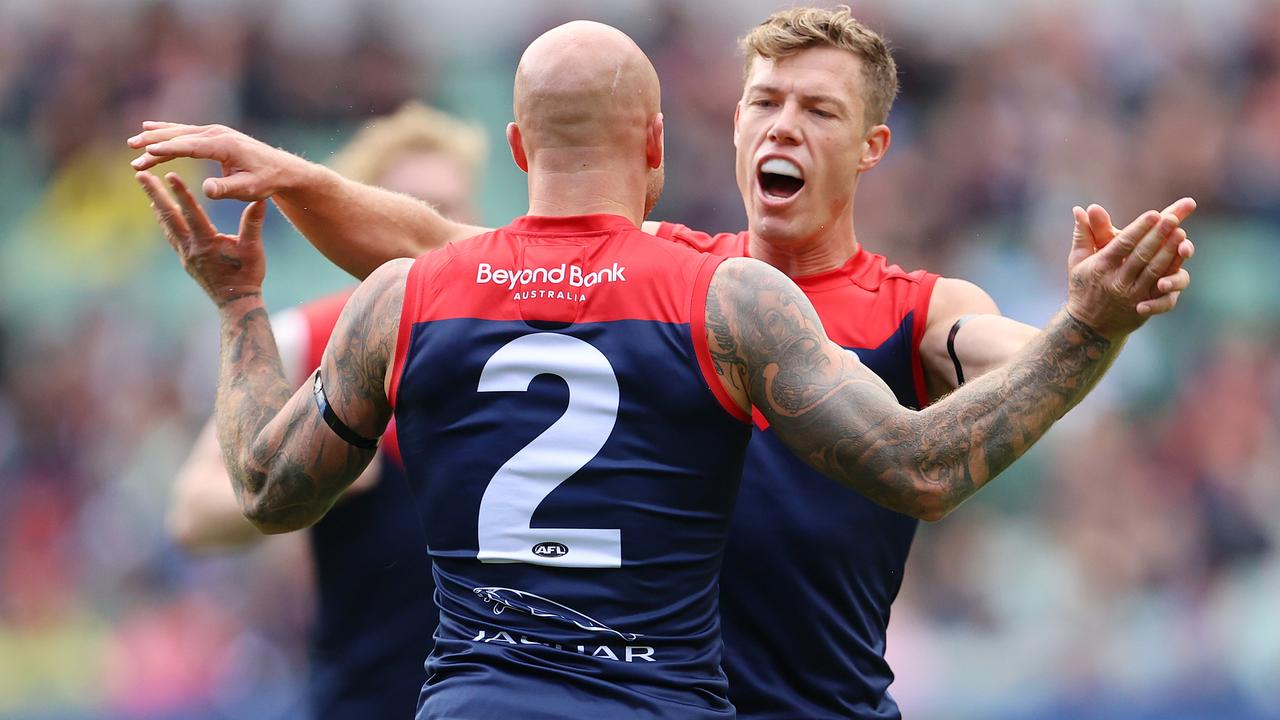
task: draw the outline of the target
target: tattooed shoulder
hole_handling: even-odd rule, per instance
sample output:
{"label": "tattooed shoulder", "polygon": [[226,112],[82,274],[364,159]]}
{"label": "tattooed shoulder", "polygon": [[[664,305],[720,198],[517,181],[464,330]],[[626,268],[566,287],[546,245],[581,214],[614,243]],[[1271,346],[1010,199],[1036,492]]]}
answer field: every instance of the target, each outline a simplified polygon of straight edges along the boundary
{"label": "tattooed shoulder", "polygon": [[326,388],[333,387],[335,395],[329,399],[341,416],[343,407],[371,402],[380,407],[386,406],[385,379],[393,360],[407,276],[413,260],[401,259],[386,263],[368,277],[351,296],[336,326],[325,353],[323,369],[326,379]]}

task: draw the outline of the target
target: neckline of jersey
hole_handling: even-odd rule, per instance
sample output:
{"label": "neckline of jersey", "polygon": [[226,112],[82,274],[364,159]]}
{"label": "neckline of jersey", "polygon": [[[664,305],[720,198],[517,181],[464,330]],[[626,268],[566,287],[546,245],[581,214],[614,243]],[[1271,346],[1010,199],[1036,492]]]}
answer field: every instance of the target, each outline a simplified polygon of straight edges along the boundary
{"label": "neckline of jersey", "polygon": [[521,216],[512,221],[508,227],[514,231],[526,233],[552,233],[559,234],[612,232],[618,230],[640,231],[630,219],[620,215],[600,213],[596,214],[565,216]]}
{"label": "neckline of jersey", "polygon": [[[839,267],[807,275],[789,276],[791,280],[804,290],[815,291],[847,286],[874,262],[875,254],[865,250],[859,242],[850,258]],[[749,233],[744,232],[742,253],[746,257],[751,257],[750,250]]]}

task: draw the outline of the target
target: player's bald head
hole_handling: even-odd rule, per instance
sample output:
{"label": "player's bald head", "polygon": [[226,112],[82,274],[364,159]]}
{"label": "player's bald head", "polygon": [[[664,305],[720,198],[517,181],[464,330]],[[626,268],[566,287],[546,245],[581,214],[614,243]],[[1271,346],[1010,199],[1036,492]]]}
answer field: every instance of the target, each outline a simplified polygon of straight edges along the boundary
{"label": "player's bald head", "polygon": [[646,125],[660,110],[660,90],[656,72],[646,55],[627,35],[608,25],[586,21],[575,21],[554,28],[533,41],[522,56],[516,74],[514,90],[514,115],[524,137],[526,149],[532,153],[541,148],[625,146],[638,139],[642,141]]}

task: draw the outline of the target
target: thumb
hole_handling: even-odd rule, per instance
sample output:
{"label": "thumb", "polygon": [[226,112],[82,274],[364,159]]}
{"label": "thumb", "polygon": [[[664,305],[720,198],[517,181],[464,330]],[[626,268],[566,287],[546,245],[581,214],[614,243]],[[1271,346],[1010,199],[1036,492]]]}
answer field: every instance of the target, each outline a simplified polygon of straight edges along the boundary
{"label": "thumb", "polygon": [[1095,238],[1086,211],[1078,206],[1073,207],[1074,225],[1071,248],[1068,260],[1068,269],[1073,268],[1095,252]]}
{"label": "thumb", "polygon": [[1089,206],[1086,212],[1094,234],[1097,249],[1099,249],[1109,243],[1119,231],[1114,226],[1107,210],[1098,204],[1094,204]]}
{"label": "thumb", "polygon": [[240,172],[223,177],[211,177],[204,180],[202,188],[206,196],[211,199],[233,199],[245,201],[254,201],[264,199],[256,190],[253,176],[249,173]]}
{"label": "thumb", "polygon": [[260,244],[262,231],[266,212],[266,203],[260,199],[249,204],[242,214],[238,238],[241,243]]}

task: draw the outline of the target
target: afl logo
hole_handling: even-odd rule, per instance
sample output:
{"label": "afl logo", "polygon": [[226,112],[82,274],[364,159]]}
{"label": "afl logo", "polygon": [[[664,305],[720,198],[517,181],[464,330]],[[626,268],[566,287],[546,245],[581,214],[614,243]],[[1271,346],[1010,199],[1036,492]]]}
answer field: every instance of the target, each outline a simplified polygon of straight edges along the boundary
{"label": "afl logo", "polygon": [[537,556],[544,557],[559,557],[567,555],[569,548],[564,544],[557,542],[545,541],[547,542],[541,542],[533,546],[532,553]]}

